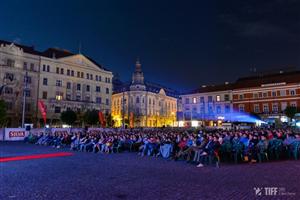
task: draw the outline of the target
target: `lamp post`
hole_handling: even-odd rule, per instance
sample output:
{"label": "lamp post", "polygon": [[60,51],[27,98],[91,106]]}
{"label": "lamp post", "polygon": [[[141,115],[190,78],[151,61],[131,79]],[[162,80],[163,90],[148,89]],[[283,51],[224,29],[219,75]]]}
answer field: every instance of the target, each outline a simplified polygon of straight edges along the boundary
{"label": "lamp post", "polygon": [[23,94],[23,100],[22,115],[22,128],[24,128],[25,120],[25,114],[26,98],[26,94],[28,87],[27,89],[28,79],[28,72],[26,71],[24,79],[25,85],[24,83]]}

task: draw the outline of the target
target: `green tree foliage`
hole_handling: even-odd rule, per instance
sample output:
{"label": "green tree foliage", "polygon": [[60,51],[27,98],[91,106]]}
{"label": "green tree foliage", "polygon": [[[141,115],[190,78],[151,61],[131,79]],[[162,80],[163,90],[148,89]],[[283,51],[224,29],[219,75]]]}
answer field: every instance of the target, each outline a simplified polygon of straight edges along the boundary
{"label": "green tree foliage", "polygon": [[61,121],[69,125],[73,125],[77,119],[77,114],[72,110],[68,110],[63,112],[62,112],[60,117]]}
{"label": "green tree foliage", "polygon": [[84,115],[83,119],[86,124],[91,125],[95,125],[99,123],[98,111],[94,109],[95,110],[87,110],[84,114]]}
{"label": "green tree foliage", "polygon": [[293,119],[295,115],[296,114],[298,109],[296,107],[288,106],[287,106],[284,112],[285,112],[285,115],[291,119]]}
{"label": "green tree foliage", "polygon": [[7,121],[7,111],[6,104],[4,100],[0,100],[0,126],[2,127],[6,125]]}

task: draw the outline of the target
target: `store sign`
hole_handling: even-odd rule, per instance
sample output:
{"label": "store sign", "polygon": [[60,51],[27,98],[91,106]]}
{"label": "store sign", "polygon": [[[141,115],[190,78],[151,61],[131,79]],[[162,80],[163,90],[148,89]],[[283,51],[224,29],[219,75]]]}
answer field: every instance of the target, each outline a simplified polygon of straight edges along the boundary
{"label": "store sign", "polygon": [[5,128],[5,135],[4,140],[9,141],[17,141],[24,140],[25,136],[26,137],[28,133],[24,128]]}
{"label": "store sign", "polygon": [[266,87],[279,86],[286,85],[286,82],[282,82],[280,83],[274,83],[266,84],[262,84],[261,87]]}

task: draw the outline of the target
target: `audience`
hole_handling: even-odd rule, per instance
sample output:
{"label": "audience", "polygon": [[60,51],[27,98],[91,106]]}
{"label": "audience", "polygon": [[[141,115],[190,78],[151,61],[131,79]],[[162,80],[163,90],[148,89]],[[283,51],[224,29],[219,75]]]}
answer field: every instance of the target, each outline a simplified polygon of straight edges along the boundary
{"label": "audience", "polygon": [[160,157],[173,160],[184,160],[188,162],[196,164],[197,167],[201,167],[214,164],[218,167],[221,162],[247,162],[252,163],[278,159],[287,159],[292,158],[297,159],[300,149],[300,135],[289,129],[268,129],[258,128],[247,130],[190,130],[182,128],[165,128],[161,129],[157,128],[146,128],[144,129],[107,129],[95,130],[87,132],[56,133],[31,133],[25,138],[25,142],[51,146],[55,148],[68,147],[72,150],[77,151],[109,154],[114,152],[129,151],[137,152],[141,156],[147,156]]}

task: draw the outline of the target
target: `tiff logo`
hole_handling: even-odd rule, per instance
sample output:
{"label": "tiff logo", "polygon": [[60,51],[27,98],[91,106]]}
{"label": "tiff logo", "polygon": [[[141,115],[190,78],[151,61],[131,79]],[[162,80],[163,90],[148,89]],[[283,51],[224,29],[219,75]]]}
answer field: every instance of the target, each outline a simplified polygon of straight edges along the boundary
{"label": "tiff logo", "polygon": [[279,192],[277,191],[279,191],[278,187],[254,187],[255,195],[258,196],[266,195],[267,196],[275,196],[279,194]]}

